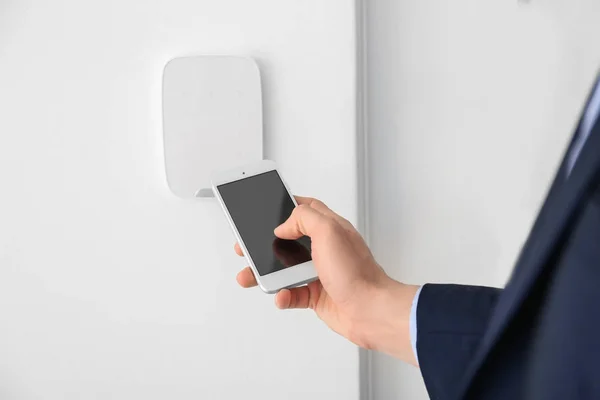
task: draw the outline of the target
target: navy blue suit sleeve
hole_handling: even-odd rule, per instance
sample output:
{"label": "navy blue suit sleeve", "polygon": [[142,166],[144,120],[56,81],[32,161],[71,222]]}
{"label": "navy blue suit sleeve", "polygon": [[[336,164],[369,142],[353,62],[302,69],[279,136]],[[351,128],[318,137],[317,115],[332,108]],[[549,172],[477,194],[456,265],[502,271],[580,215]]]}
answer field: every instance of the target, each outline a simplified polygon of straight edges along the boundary
{"label": "navy blue suit sleeve", "polygon": [[427,284],[423,287],[418,301],[417,312],[417,350],[420,367],[430,398],[436,400],[446,399],[452,396],[457,390],[467,366],[475,352],[485,331],[498,298],[501,293],[501,289],[485,287],[454,285]]}

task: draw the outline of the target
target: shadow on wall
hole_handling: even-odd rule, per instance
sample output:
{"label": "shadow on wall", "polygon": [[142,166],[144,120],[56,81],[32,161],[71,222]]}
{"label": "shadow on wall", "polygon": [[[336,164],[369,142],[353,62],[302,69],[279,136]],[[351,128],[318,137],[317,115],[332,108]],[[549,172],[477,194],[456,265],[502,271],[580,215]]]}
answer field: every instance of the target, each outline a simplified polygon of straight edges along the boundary
{"label": "shadow on wall", "polygon": [[263,105],[262,109],[263,133],[263,155],[264,159],[275,159],[275,153],[272,144],[271,135],[275,135],[273,127],[274,123],[272,119],[277,113],[272,111],[277,108],[277,104],[270,94],[274,93],[273,85],[272,83],[273,69],[267,58],[262,56],[259,52],[250,54],[258,66],[260,71],[261,88]]}

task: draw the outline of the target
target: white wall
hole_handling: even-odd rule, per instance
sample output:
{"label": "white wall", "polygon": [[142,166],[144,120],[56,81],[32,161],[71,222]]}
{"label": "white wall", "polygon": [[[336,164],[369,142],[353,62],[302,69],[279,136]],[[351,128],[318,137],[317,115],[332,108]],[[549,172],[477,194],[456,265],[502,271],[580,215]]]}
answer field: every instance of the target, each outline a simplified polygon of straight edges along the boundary
{"label": "white wall", "polygon": [[[502,286],[506,280],[560,158],[600,61],[600,25],[600,3],[596,0],[530,0],[529,4],[510,0],[481,1],[473,0],[434,0],[416,1],[374,0],[368,2],[369,177],[370,187],[369,231],[373,249],[378,259],[395,278],[413,283],[436,282],[456,282]],[[426,393],[418,370],[375,353],[372,360],[372,390],[374,399],[426,399]]]}
{"label": "white wall", "polygon": [[352,220],[356,220],[354,5],[344,1],[208,0],[148,1],[0,0],[0,369],[0,396],[4,399],[307,399],[358,399],[358,353],[355,347],[330,332],[309,312],[277,312],[270,297],[257,290],[243,291],[236,286],[235,274],[244,264],[232,252],[233,237],[215,201],[181,201],[168,192],[162,162],[161,119],[161,75],[164,64],[172,57],[193,54],[235,54],[255,56],[262,68],[265,94],[266,155],[278,161],[290,185],[297,193],[321,197]]}

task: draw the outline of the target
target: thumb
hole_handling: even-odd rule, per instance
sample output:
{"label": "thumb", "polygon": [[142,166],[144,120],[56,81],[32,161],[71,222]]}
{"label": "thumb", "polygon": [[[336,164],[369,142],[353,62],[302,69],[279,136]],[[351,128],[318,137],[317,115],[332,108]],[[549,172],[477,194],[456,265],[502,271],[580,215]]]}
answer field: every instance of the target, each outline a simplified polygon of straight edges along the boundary
{"label": "thumb", "polygon": [[323,224],[327,222],[328,218],[311,207],[307,205],[298,205],[293,211],[291,215],[286,222],[276,228],[274,232],[276,236],[282,239],[293,240],[297,239],[303,236],[313,237],[321,228]]}

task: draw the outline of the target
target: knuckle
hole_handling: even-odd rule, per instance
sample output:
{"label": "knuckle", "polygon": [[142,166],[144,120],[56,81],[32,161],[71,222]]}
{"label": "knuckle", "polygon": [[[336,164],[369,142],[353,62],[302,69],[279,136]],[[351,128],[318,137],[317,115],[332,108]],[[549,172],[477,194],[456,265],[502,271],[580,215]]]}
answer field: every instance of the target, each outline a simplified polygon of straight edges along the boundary
{"label": "knuckle", "polygon": [[315,205],[323,207],[326,207],[325,202],[324,204],[321,200],[315,199],[311,199],[311,202]]}
{"label": "knuckle", "polygon": [[343,224],[345,224],[350,227],[354,228],[353,224],[345,218],[340,216],[340,218]]}

